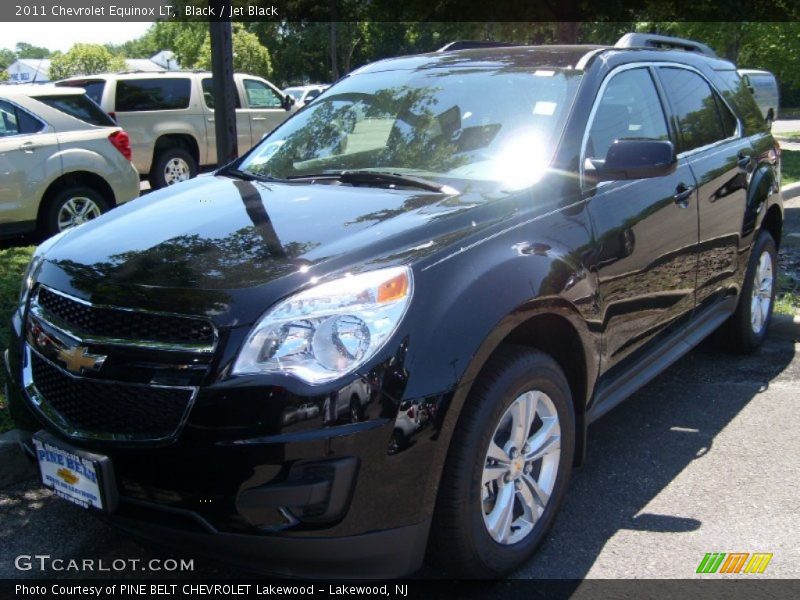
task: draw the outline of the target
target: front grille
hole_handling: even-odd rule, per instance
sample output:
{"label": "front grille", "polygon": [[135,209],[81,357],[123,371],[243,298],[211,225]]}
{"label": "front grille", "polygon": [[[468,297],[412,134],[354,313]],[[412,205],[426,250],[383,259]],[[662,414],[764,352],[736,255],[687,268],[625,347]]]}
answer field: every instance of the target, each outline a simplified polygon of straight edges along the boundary
{"label": "front grille", "polygon": [[93,306],[76,300],[55,292],[44,286],[39,286],[36,301],[40,307],[70,327],[75,333],[116,340],[129,340],[139,345],[150,343],[198,346],[213,348],[216,339],[215,330],[212,324],[205,319],[119,309],[109,307]]}
{"label": "front grille", "polygon": [[69,433],[84,438],[132,440],[155,440],[171,437],[178,431],[192,401],[193,389],[145,386],[74,377],[67,374],[35,353],[30,352],[32,376],[41,409]]}

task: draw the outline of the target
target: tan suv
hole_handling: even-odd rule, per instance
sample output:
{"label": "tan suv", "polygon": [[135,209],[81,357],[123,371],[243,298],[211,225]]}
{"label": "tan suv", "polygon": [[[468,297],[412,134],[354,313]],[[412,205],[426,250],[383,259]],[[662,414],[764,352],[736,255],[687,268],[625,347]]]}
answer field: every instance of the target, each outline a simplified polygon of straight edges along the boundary
{"label": "tan suv", "polygon": [[83,95],[83,90],[45,85],[1,85],[0,90],[0,237],[37,230],[50,235],[75,226],[94,218],[118,204],[139,196],[139,176],[130,161],[131,153],[127,134],[96,105]]}
{"label": "tan suv", "polygon": [[[142,175],[148,175],[152,188],[158,188],[194,177],[200,166],[217,164],[212,87],[212,74],[208,72],[142,72],[83,76],[60,81],[55,85],[83,87],[87,94],[130,133],[134,164]],[[235,74],[238,144],[239,154],[244,153],[291,114],[295,110],[294,101],[265,79],[245,74]]]}

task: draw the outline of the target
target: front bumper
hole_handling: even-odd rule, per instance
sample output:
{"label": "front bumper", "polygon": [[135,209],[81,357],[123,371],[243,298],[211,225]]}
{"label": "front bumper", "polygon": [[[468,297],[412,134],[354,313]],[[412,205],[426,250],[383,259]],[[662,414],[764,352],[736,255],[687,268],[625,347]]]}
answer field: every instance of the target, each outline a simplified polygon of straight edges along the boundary
{"label": "front bumper", "polygon": [[[70,445],[109,456],[113,462],[120,507],[113,513],[100,516],[133,534],[191,552],[280,575],[318,577],[395,577],[413,572],[422,564],[433,507],[429,464],[437,446],[430,427],[399,448],[393,443],[397,428],[387,398],[366,407],[362,421],[314,427],[310,423],[322,422],[310,408],[304,408],[308,421],[289,424],[271,435],[240,435],[224,428],[215,429],[204,406],[219,406],[221,392],[228,406],[251,402],[256,388],[202,390],[195,407],[203,422],[189,422],[179,438],[168,445],[126,446],[114,443],[70,440],[32,408],[21,384],[25,356],[21,320],[16,314],[10,348],[5,360],[9,398],[16,420],[35,430],[43,428]],[[319,398],[281,398],[287,391],[269,389],[269,402],[307,407]]]}

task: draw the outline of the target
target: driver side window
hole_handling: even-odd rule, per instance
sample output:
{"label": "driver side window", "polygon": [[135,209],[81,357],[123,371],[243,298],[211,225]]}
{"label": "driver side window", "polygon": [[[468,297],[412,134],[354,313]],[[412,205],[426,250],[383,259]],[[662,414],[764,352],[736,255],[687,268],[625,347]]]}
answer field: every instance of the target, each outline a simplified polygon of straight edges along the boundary
{"label": "driver side window", "polygon": [[615,140],[628,139],[636,139],[669,140],[667,122],[653,81],[648,68],[637,68],[623,71],[613,76],[604,90],[589,130],[585,153],[584,167],[588,172],[602,167],[609,149]]}

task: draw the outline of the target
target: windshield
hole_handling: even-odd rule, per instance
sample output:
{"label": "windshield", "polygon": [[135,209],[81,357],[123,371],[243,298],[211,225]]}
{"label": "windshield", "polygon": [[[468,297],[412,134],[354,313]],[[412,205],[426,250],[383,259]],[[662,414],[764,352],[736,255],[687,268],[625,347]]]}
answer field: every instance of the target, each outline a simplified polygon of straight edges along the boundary
{"label": "windshield", "polygon": [[292,97],[295,101],[299,101],[302,97],[303,93],[303,89],[291,88],[287,88],[284,93]]}
{"label": "windshield", "polygon": [[359,74],[346,78],[273,132],[238,166],[239,170],[256,176],[283,179],[315,175],[368,170],[437,179],[495,182],[506,188],[518,189],[535,183],[546,170],[576,90],[580,73],[555,69],[519,70],[507,67],[500,68],[470,68],[380,72]]}

